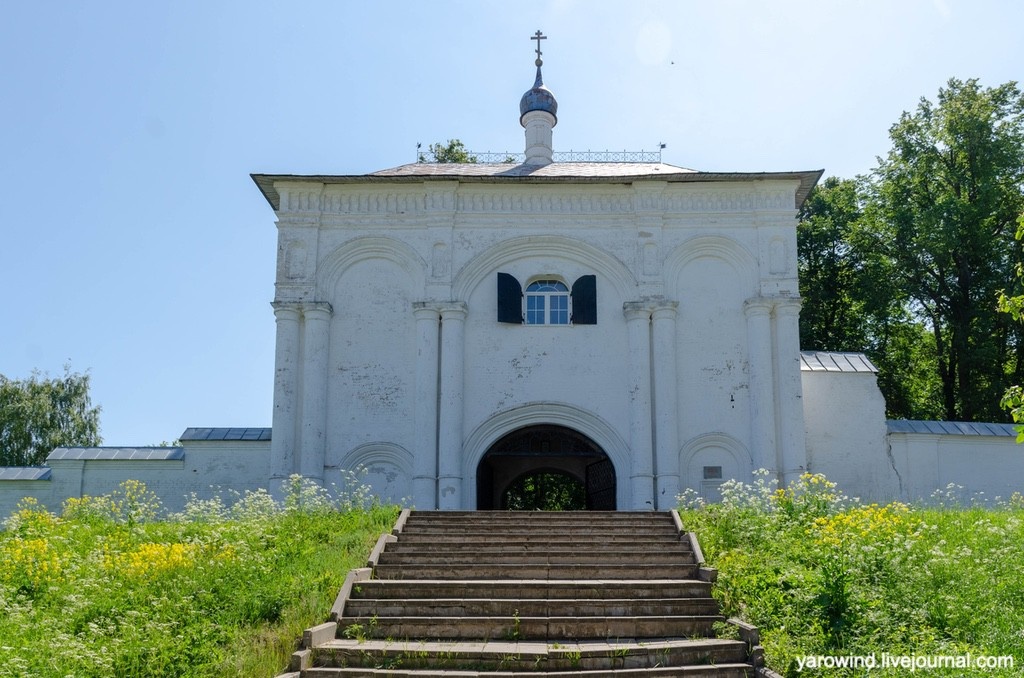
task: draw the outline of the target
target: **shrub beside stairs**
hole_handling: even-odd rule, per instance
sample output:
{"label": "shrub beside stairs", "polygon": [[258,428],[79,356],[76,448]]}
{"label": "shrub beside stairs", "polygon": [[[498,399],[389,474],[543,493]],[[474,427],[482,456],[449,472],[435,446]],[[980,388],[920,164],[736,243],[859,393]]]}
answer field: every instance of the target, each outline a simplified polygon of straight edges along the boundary
{"label": "shrub beside stairs", "polygon": [[574,676],[732,678],[776,675],[764,668],[756,628],[735,620],[724,620],[710,591],[717,572],[704,566],[696,536],[684,530],[676,512],[405,512],[401,514],[391,534],[381,536],[366,567],[350,572],[326,623],[307,630],[284,678],[376,677],[406,678],[503,677],[530,675],[564,678]]}

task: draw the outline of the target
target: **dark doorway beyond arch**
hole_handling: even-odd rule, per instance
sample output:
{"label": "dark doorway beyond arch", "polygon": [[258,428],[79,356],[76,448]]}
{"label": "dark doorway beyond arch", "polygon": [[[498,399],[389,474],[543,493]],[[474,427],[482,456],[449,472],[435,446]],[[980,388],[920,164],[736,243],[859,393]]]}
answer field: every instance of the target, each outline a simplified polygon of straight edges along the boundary
{"label": "dark doorway beyond arch", "polygon": [[525,510],[562,511],[583,510],[587,508],[585,484],[571,474],[557,470],[539,470],[528,472],[515,479],[502,493],[500,507],[504,510]]}
{"label": "dark doorway beyond arch", "polygon": [[504,508],[507,491],[517,482],[525,478],[543,479],[543,473],[560,475],[562,480],[551,477],[552,482],[565,484],[566,476],[582,488],[584,499],[581,508],[592,510],[616,510],[616,480],[614,466],[601,447],[585,435],[569,428],[555,425],[537,425],[519,429],[507,434],[494,443],[480,461],[477,472],[477,508],[483,510]]}

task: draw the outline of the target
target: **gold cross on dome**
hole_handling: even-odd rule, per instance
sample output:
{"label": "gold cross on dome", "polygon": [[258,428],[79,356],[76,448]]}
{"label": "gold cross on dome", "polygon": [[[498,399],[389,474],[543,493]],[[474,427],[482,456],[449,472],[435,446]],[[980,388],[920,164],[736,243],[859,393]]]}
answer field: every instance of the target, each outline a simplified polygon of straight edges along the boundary
{"label": "gold cross on dome", "polygon": [[540,41],[548,38],[546,35],[545,37],[539,29],[532,38],[531,36],[531,40],[536,40],[537,42],[536,52],[538,61],[539,61],[542,54],[540,47]]}

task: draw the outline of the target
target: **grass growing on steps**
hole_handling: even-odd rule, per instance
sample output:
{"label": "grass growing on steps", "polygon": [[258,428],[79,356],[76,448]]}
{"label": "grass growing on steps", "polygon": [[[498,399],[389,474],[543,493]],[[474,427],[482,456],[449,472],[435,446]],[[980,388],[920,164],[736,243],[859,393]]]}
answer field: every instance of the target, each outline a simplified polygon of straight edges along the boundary
{"label": "grass growing on steps", "polygon": [[[1020,676],[1024,663],[1024,501],[1019,494],[988,507],[959,505],[955,486],[935,495],[931,507],[865,504],[845,497],[824,476],[806,474],[785,490],[777,489],[762,471],[753,484],[729,482],[723,486],[723,502],[704,506],[691,495],[681,496],[683,524],[697,533],[708,562],[721,571],[715,591],[726,613],[760,626],[769,666],[786,676],[885,676],[926,675],[933,677],[980,675],[991,677]],[[1013,656],[1014,669],[942,668],[913,671],[904,666],[882,670],[882,653],[898,657],[973,656]],[[817,657],[875,657],[879,665],[871,671],[832,668],[800,669],[800,658]]]}
{"label": "grass growing on steps", "polygon": [[338,496],[294,478],[283,503],[260,491],[231,499],[193,500],[181,514],[162,518],[158,499],[138,481],[128,481],[114,494],[68,501],[59,517],[26,500],[7,520],[0,541],[0,677],[185,676],[273,676],[283,670],[304,629],[324,620],[349,568],[360,566],[380,533],[389,531],[397,515],[397,508],[373,506],[360,486]]}

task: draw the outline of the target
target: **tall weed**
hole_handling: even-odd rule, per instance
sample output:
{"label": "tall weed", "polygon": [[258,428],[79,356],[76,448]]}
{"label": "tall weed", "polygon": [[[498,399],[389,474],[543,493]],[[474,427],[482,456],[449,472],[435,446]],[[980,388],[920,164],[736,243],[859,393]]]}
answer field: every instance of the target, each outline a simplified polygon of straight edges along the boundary
{"label": "tall weed", "polygon": [[359,565],[378,536],[392,525],[398,509],[373,505],[366,491],[353,486],[339,496],[298,477],[291,479],[282,502],[265,492],[229,493],[209,499],[192,498],[181,513],[164,517],[158,498],[141,483],[130,480],[108,496],[67,500],[59,516],[26,499],[6,521],[0,536],[0,672],[0,677],[184,676],[275,675],[283,668],[303,628],[322,621],[348,570]]}
{"label": "tall weed", "polygon": [[[979,501],[964,502],[961,488],[951,486],[936,494],[929,506],[867,504],[844,496],[834,484],[819,474],[805,474],[787,488],[779,488],[764,470],[756,472],[752,483],[725,482],[720,504],[703,504],[690,495],[680,497],[680,512],[687,527],[697,532],[709,563],[720,569],[715,593],[727,614],[760,625],[769,665],[785,675],[864,676],[863,669],[799,669],[799,658],[812,656],[931,655],[1014,656],[1016,669],[988,670],[984,676],[1018,676],[1024,663],[1024,526],[1024,504],[1018,496],[983,507]],[[870,675],[889,676],[909,675],[907,668],[875,669]],[[932,669],[928,676],[963,676],[963,669]]]}

